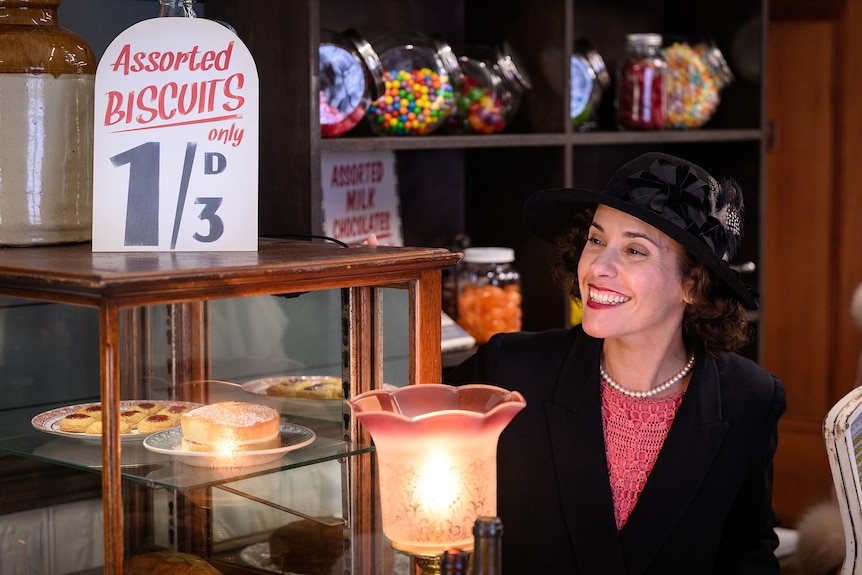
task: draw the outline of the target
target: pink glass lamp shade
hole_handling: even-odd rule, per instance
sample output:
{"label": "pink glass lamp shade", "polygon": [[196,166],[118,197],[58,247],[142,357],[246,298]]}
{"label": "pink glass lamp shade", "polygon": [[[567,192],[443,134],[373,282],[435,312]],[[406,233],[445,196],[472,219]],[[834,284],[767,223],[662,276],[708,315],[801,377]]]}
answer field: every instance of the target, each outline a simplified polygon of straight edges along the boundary
{"label": "pink glass lamp shade", "polygon": [[496,452],[499,435],[512,419],[527,404],[521,394],[493,386],[476,384],[457,387],[439,384],[418,384],[392,390],[376,390],[364,393],[349,401],[354,415],[368,430],[375,445],[379,474],[383,531],[395,549],[416,556],[438,556],[451,546],[470,551],[473,547],[472,528],[478,516],[496,516]]}

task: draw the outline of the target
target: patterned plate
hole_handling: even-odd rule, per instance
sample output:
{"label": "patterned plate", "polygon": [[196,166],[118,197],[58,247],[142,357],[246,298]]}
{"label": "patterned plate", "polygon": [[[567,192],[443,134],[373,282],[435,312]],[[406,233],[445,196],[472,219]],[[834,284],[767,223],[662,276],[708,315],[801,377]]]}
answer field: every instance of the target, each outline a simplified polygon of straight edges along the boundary
{"label": "patterned plate", "polygon": [[[75,413],[90,406],[99,405],[98,402],[68,406],[47,411],[35,416],[31,421],[33,427],[40,431],[64,437],[79,439],[85,441],[101,443],[102,434],[91,434],[60,431],[60,420],[70,414]],[[163,407],[184,406],[194,409],[203,405],[199,403],[178,401],[156,400],[125,400],[120,402],[121,411],[144,401],[161,404]],[[121,434],[121,441],[140,441],[149,434],[140,434],[134,428],[131,433]]]}
{"label": "patterned plate", "polygon": [[154,452],[172,455],[174,459],[186,464],[198,467],[216,468],[253,466],[271,462],[280,458],[288,452],[307,446],[315,440],[316,434],[308,428],[293,423],[281,422],[280,431],[282,447],[272,449],[249,451],[238,451],[229,455],[210,452],[201,452],[185,451],[181,449],[182,435],[182,428],[174,428],[152,434],[145,438],[144,447]]}

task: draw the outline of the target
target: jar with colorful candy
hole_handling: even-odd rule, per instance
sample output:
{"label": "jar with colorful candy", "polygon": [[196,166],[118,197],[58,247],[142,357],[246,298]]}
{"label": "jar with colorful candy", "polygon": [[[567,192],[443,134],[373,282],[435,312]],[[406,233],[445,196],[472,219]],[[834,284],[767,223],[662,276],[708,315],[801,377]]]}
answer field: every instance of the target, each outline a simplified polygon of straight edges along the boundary
{"label": "jar with colorful candy", "polygon": [[702,43],[693,45],[683,42],[675,42],[664,49],[664,56],[668,69],[668,96],[667,127],[674,129],[699,128],[712,118],[720,102],[720,91],[732,82],[734,77],[723,55],[716,45],[708,43]]}
{"label": "jar with colorful candy", "polygon": [[602,57],[595,49],[587,39],[580,39],[577,43],[570,62],[570,113],[573,130],[584,132],[595,129],[597,122],[597,114],[604,92],[610,85],[610,75]]}
{"label": "jar with colorful candy", "polygon": [[531,88],[531,84],[511,47],[506,43],[493,48],[485,47],[471,47],[459,59],[461,70],[463,74],[463,85],[456,95],[455,106],[445,125],[447,132],[458,134],[487,134],[498,133],[506,128],[509,120],[517,111],[524,93]]}
{"label": "jar with colorful candy", "polygon": [[522,314],[521,305],[520,274],[514,266],[514,249],[499,247],[477,247],[464,250],[457,277],[458,291],[458,302],[457,323],[475,339],[477,343],[483,343],[496,333],[513,332],[521,330]]}
{"label": "jar with colorful candy", "polygon": [[618,127],[627,130],[660,130],[665,128],[667,112],[667,67],[661,52],[663,37],[659,34],[628,34],[626,38],[626,46],[625,55],[618,65],[616,103]]}
{"label": "jar with colorful candy", "polygon": [[371,128],[376,134],[386,136],[403,136],[426,135],[433,133],[441,126],[452,111],[454,104],[454,94],[462,79],[459,63],[450,46],[441,40],[428,38],[418,34],[396,34],[383,37],[373,43],[382,63],[385,93],[371,104],[367,115]]}
{"label": "jar with colorful candy", "polygon": [[321,137],[326,138],[337,137],[352,129],[365,115],[372,101],[384,92],[383,74],[379,57],[370,44],[355,30],[350,29],[340,33],[329,30],[322,30],[319,48],[320,96],[320,119]]}

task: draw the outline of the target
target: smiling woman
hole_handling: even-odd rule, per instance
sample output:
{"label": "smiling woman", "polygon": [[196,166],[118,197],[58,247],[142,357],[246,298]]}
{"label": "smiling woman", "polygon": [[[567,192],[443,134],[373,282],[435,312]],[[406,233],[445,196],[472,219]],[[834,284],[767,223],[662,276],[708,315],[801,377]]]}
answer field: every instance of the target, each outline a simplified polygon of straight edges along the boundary
{"label": "smiling woman", "polygon": [[[777,422],[785,408],[784,387],[778,378],[736,352],[747,339],[746,310],[758,308],[755,296],[728,265],[742,236],[743,201],[739,186],[732,180],[717,180],[699,166],[667,154],[649,153],[632,160],[617,171],[602,192],[562,188],[538,192],[528,199],[523,210],[526,227],[557,246],[557,276],[571,295],[584,301],[582,323],[570,329],[496,335],[448,376],[452,383],[484,383],[522,392],[528,405],[501,435],[498,456],[498,512],[515,546],[504,546],[504,573],[551,572],[619,574],[633,572],[653,574],[689,572],[694,564],[702,574],[732,573],[777,574],[780,568],[775,556],[777,518],[772,510],[772,464],[777,444]],[[529,484],[531,497],[524,497],[524,486]]]}

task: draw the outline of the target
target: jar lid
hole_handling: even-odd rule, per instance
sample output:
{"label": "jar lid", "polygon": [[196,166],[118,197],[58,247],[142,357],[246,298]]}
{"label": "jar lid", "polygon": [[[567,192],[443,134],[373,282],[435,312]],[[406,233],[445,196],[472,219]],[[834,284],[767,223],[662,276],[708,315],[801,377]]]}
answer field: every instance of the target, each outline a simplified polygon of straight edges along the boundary
{"label": "jar lid", "polygon": [[607,89],[610,85],[611,79],[610,74],[602,57],[587,39],[583,38],[577,41],[576,46],[576,50],[586,59],[596,76],[598,82],[602,89]]}
{"label": "jar lid", "polygon": [[443,65],[448,75],[449,81],[456,90],[461,89],[465,83],[464,75],[458,58],[453,51],[450,45],[439,37],[434,37],[433,42],[434,48]]}
{"label": "jar lid", "polygon": [[661,34],[653,33],[633,33],[626,35],[626,42],[629,44],[637,44],[660,47],[663,41],[663,37]]}
{"label": "jar lid", "polygon": [[[325,29],[321,29],[320,34],[320,47],[329,46],[336,46],[348,52],[355,53],[354,58],[358,56],[364,65],[367,88],[369,89],[369,97],[375,100],[385,93],[385,82],[383,76],[383,69],[379,56],[370,43],[363,38],[356,30],[348,29],[341,32]],[[323,49],[318,53],[322,64],[330,58]]]}
{"label": "jar lid", "polygon": [[515,261],[515,254],[513,248],[497,247],[474,247],[463,250],[463,261],[473,263],[507,263]]}
{"label": "jar lid", "polygon": [[529,78],[524,71],[524,67],[520,64],[520,60],[508,42],[505,42],[496,48],[496,56],[497,64],[505,78],[512,84],[524,90],[532,90],[532,84]]}
{"label": "jar lid", "polygon": [[735,80],[733,73],[728,64],[722,52],[714,42],[709,42],[704,45],[702,49],[702,57],[716,78],[719,90],[725,88]]}
{"label": "jar lid", "polygon": [[373,83],[372,88],[371,98],[376,100],[385,93],[385,83],[383,75],[383,67],[381,62],[379,56],[370,43],[366,40],[354,29],[346,29],[341,34],[353,44],[365,63]]}

